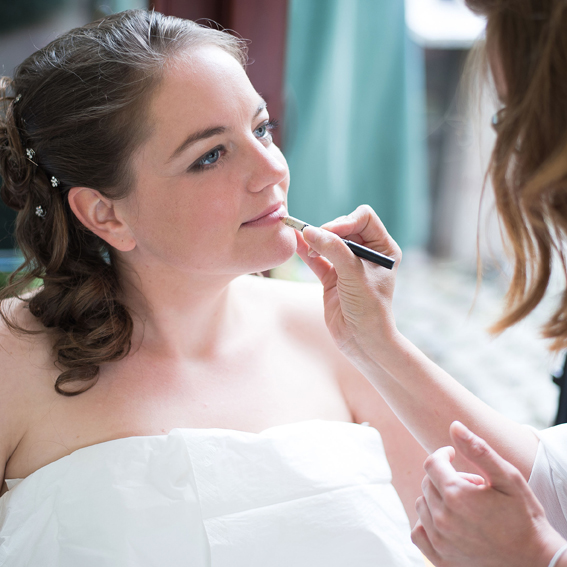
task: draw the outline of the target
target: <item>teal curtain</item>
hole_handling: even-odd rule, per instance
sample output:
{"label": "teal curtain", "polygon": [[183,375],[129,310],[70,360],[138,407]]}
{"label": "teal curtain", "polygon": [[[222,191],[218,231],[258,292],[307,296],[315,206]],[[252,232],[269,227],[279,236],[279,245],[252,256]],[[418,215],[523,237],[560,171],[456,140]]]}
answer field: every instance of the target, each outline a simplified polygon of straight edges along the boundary
{"label": "teal curtain", "polygon": [[286,81],[286,109],[284,151],[291,169],[290,214],[310,223],[319,224],[354,210],[359,204],[368,203],[375,209],[394,238],[403,246],[422,246],[426,244],[429,218],[427,175],[424,68],[423,53],[409,39],[406,31],[403,0],[290,0],[289,11]]}
{"label": "teal curtain", "polygon": [[108,6],[110,13],[115,13],[130,9],[134,9],[139,8],[147,9],[149,5],[149,0],[96,0],[96,4],[102,6]]}

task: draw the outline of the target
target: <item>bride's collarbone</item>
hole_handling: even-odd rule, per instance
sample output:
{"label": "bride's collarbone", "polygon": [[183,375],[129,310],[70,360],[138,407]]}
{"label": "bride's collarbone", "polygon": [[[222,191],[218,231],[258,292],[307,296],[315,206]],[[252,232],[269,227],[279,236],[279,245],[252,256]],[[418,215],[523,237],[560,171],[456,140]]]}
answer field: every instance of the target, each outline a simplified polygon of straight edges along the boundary
{"label": "bride's collarbone", "polygon": [[312,419],[349,420],[349,412],[333,374],[333,364],[312,333],[299,333],[295,315],[286,325],[267,308],[266,315],[254,315],[245,327],[241,336],[217,356],[177,359],[162,355],[150,356],[142,349],[136,349],[123,360],[101,365],[98,379],[91,389],[77,396],[65,397],[55,391],[54,383],[60,372],[52,359],[48,365],[45,360],[47,349],[37,345],[33,352],[42,359],[29,360],[28,370],[20,368],[20,376],[26,376],[26,410],[21,429],[23,433],[8,463],[6,478],[19,478],[82,447],[122,437],[164,434],[175,428],[204,428],[215,427],[257,432],[275,425]]}
{"label": "bride's collarbone", "polygon": [[31,412],[26,433],[8,463],[6,478],[20,478],[80,448],[123,437],[165,434],[176,428],[219,428],[258,432],[275,425],[312,419],[323,419],[348,421],[350,416],[341,392],[327,363],[308,349],[295,352],[290,345],[281,344],[275,352],[251,351],[240,361],[222,360],[173,362],[169,360],[139,360],[135,357],[101,367],[99,379],[89,390],[77,396],[65,397],[53,390],[53,376],[50,377],[51,391],[38,393],[42,400],[36,400],[36,411]]}

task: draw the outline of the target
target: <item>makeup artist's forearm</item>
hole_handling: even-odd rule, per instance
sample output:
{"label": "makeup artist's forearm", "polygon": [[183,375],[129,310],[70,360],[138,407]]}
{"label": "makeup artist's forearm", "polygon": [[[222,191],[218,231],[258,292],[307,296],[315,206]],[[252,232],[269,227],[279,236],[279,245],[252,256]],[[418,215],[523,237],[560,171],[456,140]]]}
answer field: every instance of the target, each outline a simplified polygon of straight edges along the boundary
{"label": "makeup artist's forearm", "polygon": [[500,414],[480,400],[429,359],[407,339],[400,334],[396,334],[388,343],[387,349],[381,346],[374,357],[371,352],[355,361],[358,367],[372,384],[376,387],[393,410],[426,450],[431,453],[439,447],[451,444],[448,427],[452,421],[459,420],[484,439],[506,459],[515,465],[525,477],[529,477],[539,442],[534,434],[526,427],[518,424]]}

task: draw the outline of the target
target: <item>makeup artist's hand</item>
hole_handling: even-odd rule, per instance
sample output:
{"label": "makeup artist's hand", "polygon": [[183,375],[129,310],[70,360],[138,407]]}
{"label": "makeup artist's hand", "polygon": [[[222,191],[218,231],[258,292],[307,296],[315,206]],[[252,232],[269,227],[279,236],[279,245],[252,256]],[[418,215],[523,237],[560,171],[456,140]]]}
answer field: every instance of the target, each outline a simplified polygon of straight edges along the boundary
{"label": "makeup artist's hand", "polygon": [[[298,232],[298,253],[322,282],[324,289],[325,317],[327,325],[338,347],[355,362],[386,343],[397,332],[392,312],[392,302],[397,268],[401,259],[401,251],[371,207],[362,205],[349,215],[323,225],[320,229],[309,226],[303,230],[303,239]],[[341,238],[351,240],[395,259],[395,267],[390,270],[359,258],[342,242]],[[314,258],[307,253],[316,253]]]}
{"label": "makeup artist's hand", "polygon": [[[498,455],[484,440],[475,435],[459,422],[454,422],[449,430],[454,447],[443,447],[431,455],[425,462],[426,476],[422,484],[423,496],[416,501],[416,508],[420,518],[412,532],[412,540],[436,567],[546,567],[557,550],[562,547],[564,541],[548,522],[543,509],[520,472],[511,464]],[[456,452],[481,472],[482,477],[458,472],[451,466]]]}

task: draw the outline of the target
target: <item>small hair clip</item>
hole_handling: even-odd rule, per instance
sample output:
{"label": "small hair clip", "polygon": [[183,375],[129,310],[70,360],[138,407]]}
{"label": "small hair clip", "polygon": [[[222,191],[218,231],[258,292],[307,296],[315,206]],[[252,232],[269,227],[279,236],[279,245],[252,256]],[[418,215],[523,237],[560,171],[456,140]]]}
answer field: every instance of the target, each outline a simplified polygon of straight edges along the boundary
{"label": "small hair clip", "polygon": [[35,213],[38,217],[43,218],[46,216],[46,212],[45,211],[41,206],[37,206],[35,209]]}
{"label": "small hair clip", "polygon": [[51,179],[51,184],[54,188],[59,186],[60,185],[60,181],[54,176],[52,176]]}
{"label": "small hair clip", "polygon": [[17,104],[21,99],[22,97],[21,93],[19,94],[14,98],[13,103],[13,104]]}
{"label": "small hair clip", "polygon": [[37,164],[33,159],[35,156],[35,152],[33,149],[29,148],[28,148],[24,151],[26,151],[26,155],[27,159],[35,165],[37,166]]}

